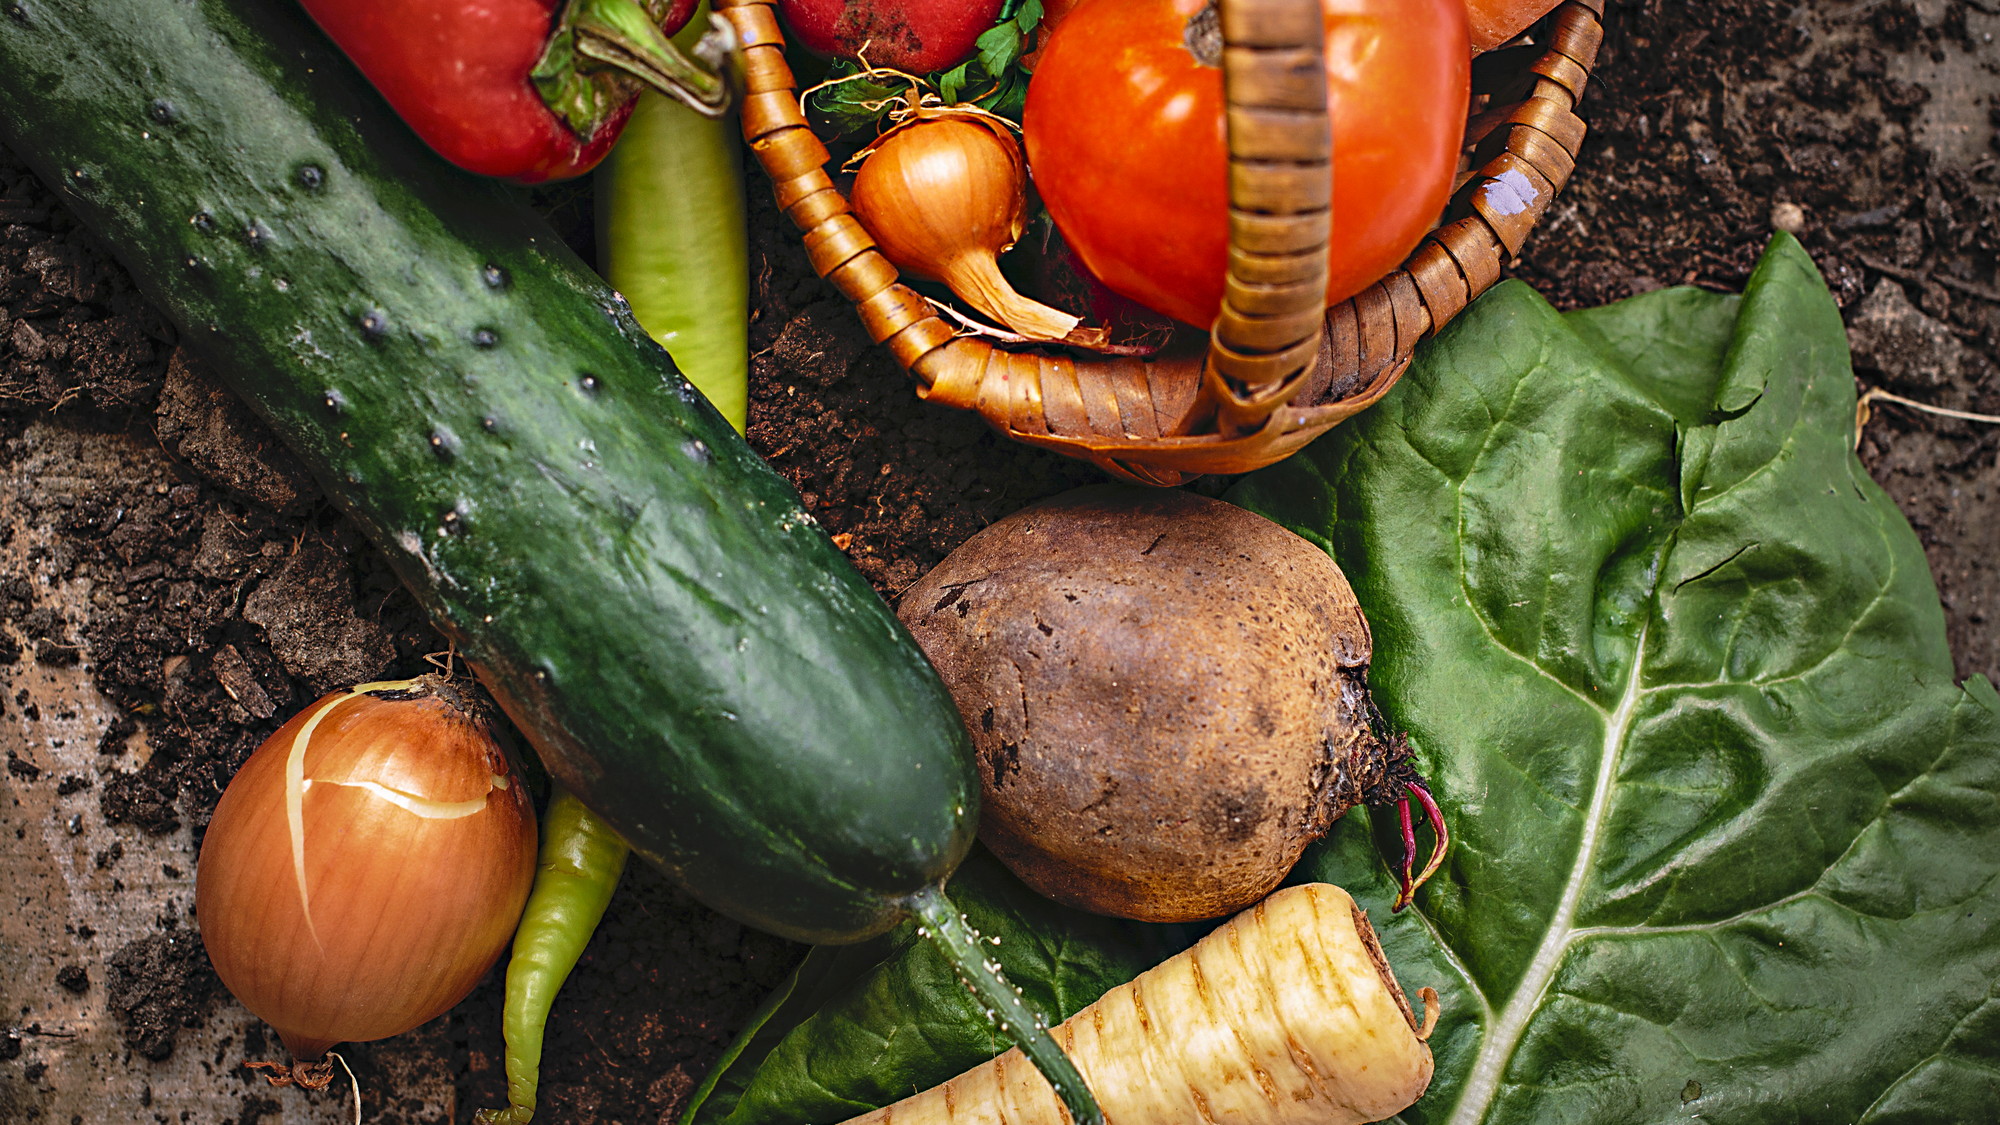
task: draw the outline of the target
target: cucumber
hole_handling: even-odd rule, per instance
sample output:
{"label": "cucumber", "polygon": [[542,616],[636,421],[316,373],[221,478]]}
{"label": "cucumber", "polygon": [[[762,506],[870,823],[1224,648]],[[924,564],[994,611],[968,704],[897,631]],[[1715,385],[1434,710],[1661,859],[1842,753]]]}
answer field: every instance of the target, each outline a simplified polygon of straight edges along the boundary
{"label": "cucumber", "polygon": [[967,740],[951,699],[902,626],[803,510],[799,498],[680,376],[611,290],[571,255],[514,190],[458,172],[430,154],[291,3],[256,0],[7,0],[0,23],[0,132],[122,261],[183,335],[311,467],[331,495],[380,548],[562,782],[700,900],[741,921],[799,941],[852,942],[887,929],[947,876],[970,845],[978,811]]}

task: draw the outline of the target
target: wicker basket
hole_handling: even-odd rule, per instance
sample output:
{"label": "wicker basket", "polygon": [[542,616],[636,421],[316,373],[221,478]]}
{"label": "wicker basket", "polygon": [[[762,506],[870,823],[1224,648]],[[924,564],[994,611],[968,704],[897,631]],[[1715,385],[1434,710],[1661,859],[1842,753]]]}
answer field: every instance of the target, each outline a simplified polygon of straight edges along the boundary
{"label": "wicker basket", "polygon": [[898,278],[825,169],[830,155],[803,116],[772,0],[716,0],[746,49],[742,131],[774,186],[779,205],[801,231],[812,265],[854,304],[871,338],[888,346],[928,400],[975,411],[1010,438],[1091,461],[1121,479],[1171,486],[1205,473],[1241,473],[1275,462],[1381,398],[1404,372],[1416,345],[1493,284],[1570,175],[1586,127],[1574,113],[1601,41],[1603,0],[1569,0],[1554,12],[1535,46],[1506,48],[1477,59],[1460,183],[1443,220],[1397,270],[1342,304],[1324,308],[1330,176],[1299,171],[1325,165],[1331,150],[1322,83],[1296,81],[1323,72],[1319,0],[1223,0],[1221,7],[1231,180],[1231,253],[1224,302],[1206,348],[1152,358],[1071,356],[1061,349],[1014,349],[959,332]]}

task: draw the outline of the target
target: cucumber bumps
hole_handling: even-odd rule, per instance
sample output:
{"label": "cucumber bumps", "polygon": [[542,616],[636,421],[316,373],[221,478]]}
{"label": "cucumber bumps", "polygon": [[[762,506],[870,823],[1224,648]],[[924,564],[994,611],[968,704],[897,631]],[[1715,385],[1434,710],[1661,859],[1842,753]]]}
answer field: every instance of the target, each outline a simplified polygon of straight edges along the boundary
{"label": "cucumber bumps", "polygon": [[620,300],[570,254],[510,190],[455,171],[427,151],[293,5],[253,0],[13,0],[0,11],[0,133],[114,250],[184,336],[262,414],[381,549],[563,783],[704,902],[744,922],[800,941],[854,941],[892,926],[918,891],[941,882],[969,847],[978,809],[965,736],[949,696],[895,618],[802,510],[797,495],[737,438],[637,326]]}

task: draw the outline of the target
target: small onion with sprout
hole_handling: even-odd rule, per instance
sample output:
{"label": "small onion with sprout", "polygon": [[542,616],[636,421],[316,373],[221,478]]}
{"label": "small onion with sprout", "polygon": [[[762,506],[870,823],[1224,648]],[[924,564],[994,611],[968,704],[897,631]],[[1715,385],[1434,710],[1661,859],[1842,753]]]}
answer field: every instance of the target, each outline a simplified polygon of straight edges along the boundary
{"label": "small onion with sprout", "polygon": [[1001,272],[997,257],[1012,247],[1024,231],[1027,172],[1022,150],[1007,121],[968,105],[945,107],[919,102],[903,112],[903,120],[856,156],[861,162],[853,184],[851,205],[886,257],[899,268],[920,278],[944,282],[955,295],[1022,336],[1049,341],[1064,340],[1078,327],[1079,318],[1021,295]]}
{"label": "small onion with sprout", "polygon": [[197,913],[202,938],[220,979],[247,1008],[273,1026],[294,1058],[289,1079],[319,1087],[328,1076],[322,1058],[336,1043],[380,1039],[412,1029],[458,1004],[503,952],[519,918],[533,878],[537,842],[533,806],[519,774],[495,737],[491,710],[468,689],[434,674],[410,680],[370,683],[325,696],[285,724],[259,747],[229,783],[203,841],[197,873]]}

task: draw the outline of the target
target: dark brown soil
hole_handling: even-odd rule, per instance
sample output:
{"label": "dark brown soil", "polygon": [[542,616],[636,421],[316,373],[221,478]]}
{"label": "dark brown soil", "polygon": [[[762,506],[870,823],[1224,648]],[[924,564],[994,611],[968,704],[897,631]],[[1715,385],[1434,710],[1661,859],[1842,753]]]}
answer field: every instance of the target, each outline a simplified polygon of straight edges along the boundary
{"label": "dark brown soil", "polygon": [[[31,465],[45,483],[0,519],[0,670],[83,667],[115,710],[93,770],[59,775],[37,766],[13,732],[35,729],[26,692],[0,700],[10,788],[50,786],[69,801],[95,801],[95,866],[118,873],[125,847],[107,828],[198,842],[223,780],[287,715],[336,685],[418,672],[442,645],[384,565],[245,410],[210,381],[122,273],[16,161],[0,152],[0,471]],[[1773,0],[1614,0],[1605,52],[1583,111],[1592,128],[1574,182],[1512,269],[1563,308],[1590,305],[1673,283],[1736,290],[1775,226],[1798,232],[1844,308],[1862,382],[1945,408],[2000,413],[2000,186],[2000,8],[1989,0],[1878,0],[1800,8]],[[797,485],[811,511],[890,600],[978,528],[1034,499],[1099,478],[1090,468],[1000,441],[974,418],[917,402],[901,373],[811,270],[762,191],[755,191],[752,443]],[[543,1080],[547,1121],[666,1122],[734,1029],[798,951],[715,916],[636,866],[553,1018]],[[1921,533],[1941,588],[1959,673],[2000,674],[2000,428],[1879,403],[1861,454]],[[147,1083],[182,1031],[212,1019],[219,992],[184,913],[163,908],[151,932],[118,937],[69,930],[47,980],[48,994],[104,995],[130,1051],[100,1081]],[[495,980],[448,1017],[444,1064],[455,1074],[455,1120],[503,1098]],[[66,1078],[38,1060],[41,1029],[26,1006],[0,1016],[0,1119],[33,1121]],[[398,1039],[348,1051],[377,1120],[436,1120],[435,1110],[396,1098]],[[254,1036],[216,1061],[214,1082],[240,1092],[241,1120],[254,1121],[294,1091],[268,1091],[230,1068],[277,1050]],[[557,192],[542,200],[576,239],[590,228],[579,196]],[[25,527],[55,528],[52,545],[11,552],[7,544]],[[73,605],[50,592],[82,578],[89,597]]]}

